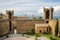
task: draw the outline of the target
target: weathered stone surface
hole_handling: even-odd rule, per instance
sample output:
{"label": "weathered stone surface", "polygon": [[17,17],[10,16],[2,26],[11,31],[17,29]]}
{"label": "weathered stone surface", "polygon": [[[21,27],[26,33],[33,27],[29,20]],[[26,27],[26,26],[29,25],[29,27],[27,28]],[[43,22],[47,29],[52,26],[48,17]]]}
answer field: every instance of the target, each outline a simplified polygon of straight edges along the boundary
{"label": "weathered stone surface", "polygon": [[0,35],[3,35],[8,33],[9,31],[9,22],[8,21],[6,22],[1,22],[0,25]]}

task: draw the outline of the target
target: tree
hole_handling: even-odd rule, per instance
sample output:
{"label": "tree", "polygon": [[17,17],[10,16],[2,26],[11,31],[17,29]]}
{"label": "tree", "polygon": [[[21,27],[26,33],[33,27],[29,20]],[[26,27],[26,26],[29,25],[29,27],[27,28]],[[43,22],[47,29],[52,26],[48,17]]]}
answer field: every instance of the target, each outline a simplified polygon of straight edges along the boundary
{"label": "tree", "polygon": [[39,19],[42,19],[41,15],[40,17],[39,15]]}
{"label": "tree", "polygon": [[59,35],[58,34],[58,19],[55,20],[57,20],[55,28],[55,36]]}
{"label": "tree", "polygon": [[33,20],[36,20],[35,16],[34,18],[33,16]]}
{"label": "tree", "polygon": [[35,18],[34,15],[32,15],[32,19],[35,20],[36,20],[36,16]]}

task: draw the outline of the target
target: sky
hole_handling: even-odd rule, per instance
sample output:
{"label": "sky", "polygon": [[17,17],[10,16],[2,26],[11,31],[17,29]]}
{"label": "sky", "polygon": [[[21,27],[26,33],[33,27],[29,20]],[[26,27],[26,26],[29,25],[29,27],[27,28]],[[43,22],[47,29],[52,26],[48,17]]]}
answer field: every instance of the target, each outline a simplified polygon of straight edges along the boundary
{"label": "sky", "polygon": [[38,17],[39,16],[43,16],[44,12],[43,14],[43,7],[48,8],[53,7],[54,9],[54,16],[56,16],[60,17],[60,0],[0,0],[0,12],[3,12],[3,14],[6,14],[6,10],[14,10],[14,15],[19,16],[23,16],[27,15],[28,16],[32,16],[33,15]]}

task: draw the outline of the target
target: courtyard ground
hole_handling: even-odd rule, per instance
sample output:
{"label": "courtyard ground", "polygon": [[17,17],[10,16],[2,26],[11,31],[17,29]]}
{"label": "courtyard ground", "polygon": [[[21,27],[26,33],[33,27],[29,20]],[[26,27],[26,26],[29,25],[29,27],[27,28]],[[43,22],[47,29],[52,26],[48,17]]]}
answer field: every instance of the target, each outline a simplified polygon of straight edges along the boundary
{"label": "courtyard ground", "polygon": [[[12,34],[8,35],[8,37],[7,39],[5,35],[5,37],[1,37],[3,38],[1,39],[0,40],[36,40],[35,37],[37,36],[33,36],[24,34],[25,35],[19,34]],[[48,40],[48,38],[46,37],[41,36],[43,37],[38,37],[37,40]]]}
{"label": "courtyard ground", "polygon": [[36,40],[37,37],[37,40],[48,40],[52,37],[54,37],[55,40],[60,40],[60,37],[53,36],[52,34],[27,34],[29,35],[25,34],[24,35],[20,34],[11,34],[7,36],[9,36],[7,39],[6,36],[5,36],[1,38],[0,39],[0,40],[4,40],[2,39],[7,40],[18,40],[16,39],[21,40]]}

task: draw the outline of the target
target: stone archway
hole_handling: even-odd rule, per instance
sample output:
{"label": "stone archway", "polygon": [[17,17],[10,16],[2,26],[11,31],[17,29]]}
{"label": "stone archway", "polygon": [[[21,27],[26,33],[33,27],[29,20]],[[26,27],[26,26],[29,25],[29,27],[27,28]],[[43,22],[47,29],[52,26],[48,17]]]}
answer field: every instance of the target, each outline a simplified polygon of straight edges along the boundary
{"label": "stone archway", "polygon": [[15,26],[13,29],[13,33],[16,34],[17,34],[17,28]]}

